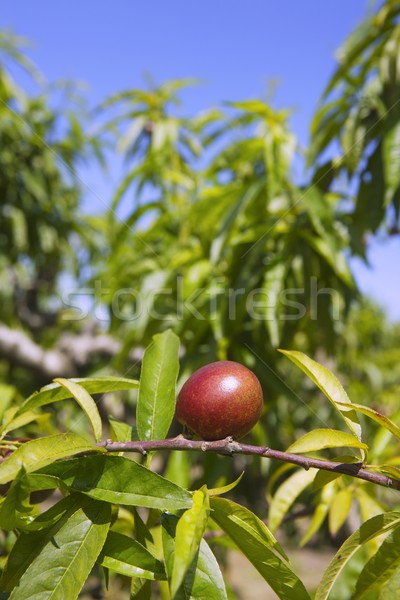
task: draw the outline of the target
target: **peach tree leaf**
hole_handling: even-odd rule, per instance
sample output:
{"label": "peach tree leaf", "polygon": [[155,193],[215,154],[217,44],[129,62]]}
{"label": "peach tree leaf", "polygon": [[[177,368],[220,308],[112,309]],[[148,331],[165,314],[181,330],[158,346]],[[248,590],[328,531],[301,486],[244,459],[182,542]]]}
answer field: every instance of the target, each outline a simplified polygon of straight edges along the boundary
{"label": "peach tree leaf", "polygon": [[[347,394],[339,381],[333,373],[326,367],[309,358],[305,353],[295,351],[278,350],[286,356],[308,376],[320,389],[338,411],[354,435],[361,441],[361,427],[357,415]],[[342,408],[343,403],[347,405],[346,409]]]}
{"label": "peach tree leaf", "polygon": [[179,339],[170,329],[160,334],[153,335],[153,341],[146,350],[143,358],[138,397],[137,410],[137,429],[140,440],[162,439],[166,437],[174,415],[176,398],[175,389],[179,368],[178,354],[179,350]]}

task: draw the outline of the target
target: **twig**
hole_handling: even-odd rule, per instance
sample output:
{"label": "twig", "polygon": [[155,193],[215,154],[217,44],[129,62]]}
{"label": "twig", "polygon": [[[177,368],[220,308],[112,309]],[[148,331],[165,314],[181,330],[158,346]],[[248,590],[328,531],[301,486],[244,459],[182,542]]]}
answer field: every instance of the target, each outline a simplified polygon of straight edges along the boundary
{"label": "twig", "polygon": [[383,474],[373,472],[364,467],[363,463],[355,463],[349,464],[314,458],[276,450],[266,447],[243,444],[229,437],[221,440],[211,441],[200,441],[188,439],[181,435],[176,437],[162,440],[122,442],[105,441],[97,444],[110,452],[136,452],[145,455],[149,452],[164,450],[179,450],[208,452],[231,456],[235,454],[252,455],[288,462],[302,467],[307,470],[313,468],[347,475],[385,487],[400,490],[400,480],[393,479]]}

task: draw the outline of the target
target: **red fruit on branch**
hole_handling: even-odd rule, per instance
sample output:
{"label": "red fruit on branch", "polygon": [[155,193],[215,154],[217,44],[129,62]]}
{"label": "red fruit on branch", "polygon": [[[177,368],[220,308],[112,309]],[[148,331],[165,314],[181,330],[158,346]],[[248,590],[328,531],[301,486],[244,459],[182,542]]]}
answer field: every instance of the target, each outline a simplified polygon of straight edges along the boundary
{"label": "red fruit on branch", "polygon": [[178,421],[204,440],[216,440],[231,436],[237,439],[248,433],[259,420],[263,405],[263,395],[261,386],[259,381],[252,371],[240,364],[232,361],[221,361],[206,365],[193,373],[183,386],[177,399],[176,414]]}

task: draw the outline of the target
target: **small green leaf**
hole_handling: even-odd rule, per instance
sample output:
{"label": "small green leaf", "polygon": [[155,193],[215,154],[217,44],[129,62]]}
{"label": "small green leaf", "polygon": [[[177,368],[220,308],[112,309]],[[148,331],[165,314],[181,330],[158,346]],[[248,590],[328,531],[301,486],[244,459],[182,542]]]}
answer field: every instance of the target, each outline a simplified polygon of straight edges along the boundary
{"label": "small green leaf", "polygon": [[[118,391],[122,390],[137,389],[139,384],[138,380],[129,379],[118,377],[100,377],[96,378],[75,378],[68,380],[78,384],[82,387],[90,394],[95,394]],[[52,383],[42,388],[26,399],[17,412],[16,416],[48,404],[71,398],[72,394],[65,388],[58,383]]]}
{"label": "small green leaf", "polygon": [[136,462],[127,458],[118,456],[103,455],[101,456],[88,456],[51,465],[42,471],[46,474],[53,475],[61,478],[70,489],[84,493],[94,498],[107,502],[132,506],[141,506],[172,511],[192,507],[192,494]]}
{"label": "small green leaf", "polygon": [[[392,421],[388,418],[377,411],[369,407],[362,405],[352,403],[350,410],[354,410],[363,414],[370,418],[389,431],[397,438],[400,439],[400,428]],[[337,404],[341,409],[344,412],[349,409],[348,405],[337,401]]]}
{"label": "small green leaf", "polygon": [[188,510],[183,513],[178,522],[176,528],[174,559],[170,585],[171,591],[171,596],[174,598],[185,577],[186,574],[199,550],[201,541],[206,527],[210,511],[208,494],[206,489],[202,489],[194,492],[193,497],[193,506]]}
{"label": "small green leaf", "polygon": [[353,596],[353,600],[361,600],[368,593],[374,591],[376,594],[383,584],[387,583],[400,568],[400,527],[397,527],[394,531],[390,533],[382,543],[375,555],[370,559],[364,567],[357,581],[355,592]]}
{"label": "small green leaf", "polygon": [[327,483],[322,490],[320,498],[315,510],[308,529],[300,542],[300,546],[303,547],[320,528],[327,515],[332,502],[334,499],[336,488],[335,482]]}
{"label": "small green leaf", "polygon": [[312,452],[327,448],[351,447],[360,448],[367,450],[368,446],[357,439],[355,435],[337,430],[329,429],[316,429],[304,435],[293,443],[286,451],[290,453],[303,453]]}
{"label": "small green leaf", "polygon": [[110,436],[113,441],[125,442],[132,441],[137,438],[135,428],[127,423],[120,421],[109,414],[108,419],[110,426]]}
{"label": "small green leaf", "polygon": [[58,459],[85,452],[99,452],[103,453],[104,449],[95,446],[87,442],[79,436],[71,433],[65,434],[58,434],[36,439],[23,444],[0,464],[0,484],[6,483],[14,479],[22,466],[28,472],[36,471]]}
{"label": "small green leaf", "polygon": [[172,331],[168,330],[163,333],[154,335],[152,344],[146,350],[143,358],[139,389],[137,409],[137,427],[139,438],[143,440],[165,439],[172,421],[175,409],[175,389],[179,368],[178,354],[179,350],[179,339]]}
{"label": "small green leaf", "polygon": [[161,562],[154,557],[144,546],[137,541],[123,534],[110,530],[103,548],[97,560],[100,565],[123,575],[130,577],[139,577],[152,580],[166,579],[165,570]]}
{"label": "small green leaf", "polygon": [[316,469],[309,469],[308,471],[301,469],[303,470],[297,471],[287,478],[279,487],[270,502],[268,523],[271,531],[275,532],[278,528],[287,512],[294,502],[304,489],[312,483],[316,473]]}
{"label": "small green leaf", "polygon": [[315,600],[326,600],[335,582],[345,566],[354,554],[364,545],[371,540],[378,536],[388,532],[400,525],[400,512],[393,512],[377,515],[361,525],[359,529],[346,539],[332,560],[325,572],[315,594]]}
{"label": "small green leaf", "polygon": [[[195,557],[176,595],[174,600],[186,600],[190,598],[192,600],[228,600],[224,582],[219,565],[213,553],[205,541],[201,540],[199,552]],[[174,539],[176,534],[176,530],[178,518],[172,515],[164,515],[162,521],[162,540],[167,573],[169,580],[171,580],[173,568],[175,547]]]}
{"label": "small green leaf", "polygon": [[0,506],[0,528],[6,531],[14,530],[19,525],[19,521],[21,514],[30,513],[33,508],[29,503],[30,489],[25,470],[22,467],[21,469],[12,483],[6,497]]}
{"label": "small green leaf", "polygon": [[287,600],[311,599],[303,584],[287,564],[273,550],[281,551],[280,546],[272,534],[261,520],[249,510],[226,499],[220,498],[211,498],[210,502],[213,519],[235,543],[238,548],[249,560],[275,592],[280,599]]}
{"label": "small green leaf", "polygon": [[81,407],[87,416],[90,422],[96,442],[100,442],[102,435],[102,421],[96,404],[91,396],[83,387],[76,383],[66,379],[60,378],[53,381],[58,383],[70,393]]}
{"label": "small green leaf", "polygon": [[222,495],[230,491],[236,487],[240,482],[243,476],[244,472],[244,470],[237,479],[233,482],[224,486],[208,490],[208,493],[210,497]]}
{"label": "small green leaf", "polygon": [[[286,356],[295,364],[316,384],[342,416],[350,430],[354,433],[357,438],[361,441],[361,427],[356,413],[351,402],[341,384],[331,371],[310,358],[302,352],[294,351],[278,350]],[[346,410],[343,409],[342,404],[347,404]]]}
{"label": "small green leaf", "polygon": [[347,488],[345,488],[340,490],[336,493],[335,498],[330,507],[329,514],[329,530],[332,535],[336,535],[348,517],[353,501],[353,493]]}

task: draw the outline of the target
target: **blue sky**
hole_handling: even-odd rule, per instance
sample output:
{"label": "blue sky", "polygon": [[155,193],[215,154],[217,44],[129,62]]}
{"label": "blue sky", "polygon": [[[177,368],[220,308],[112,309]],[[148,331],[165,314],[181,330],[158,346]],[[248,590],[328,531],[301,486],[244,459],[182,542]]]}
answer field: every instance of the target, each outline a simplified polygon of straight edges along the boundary
{"label": "blue sky", "polygon": [[[89,102],[94,106],[108,95],[127,88],[143,86],[145,73],[150,73],[158,83],[171,78],[196,77],[203,81],[200,86],[186,90],[183,95],[185,111],[189,114],[227,100],[238,100],[264,95],[268,89],[275,88],[273,102],[275,107],[292,107],[291,127],[303,145],[307,144],[309,123],[319,97],[334,67],[334,53],[365,13],[369,4],[368,0],[256,0],[221,2],[206,0],[200,3],[180,0],[141,2],[130,0],[117,0],[113,3],[90,0],[59,3],[48,0],[25,1],[15,0],[1,5],[0,27],[11,27],[15,33],[30,38],[34,45],[30,54],[48,80],[71,79],[87,82]],[[398,237],[388,241],[373,241],[369,254],[372,271],[355,261],[354,270],[361,289],[379,300],[392,318],[400,319],[400,241]],[[92,169],[81,173],[86,183],[86,205],[109,204],[116,177],[111,173],[107,179]]]}

